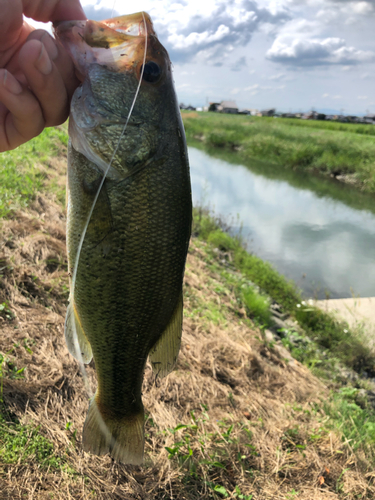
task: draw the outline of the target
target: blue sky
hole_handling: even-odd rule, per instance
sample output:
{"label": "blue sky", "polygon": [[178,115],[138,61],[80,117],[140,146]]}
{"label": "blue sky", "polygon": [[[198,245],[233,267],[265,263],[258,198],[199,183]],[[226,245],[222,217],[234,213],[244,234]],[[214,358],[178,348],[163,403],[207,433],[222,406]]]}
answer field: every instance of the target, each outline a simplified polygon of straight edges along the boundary
{"label": "blue sky", "polygon": [[[186,104],[205,105],[207,101],[236,100],[240,107],[261,109],[275,106],[280,111],[317,109],[342,111],[346,114],[363,114],[368,110],[375,113],[375,94],[374,90],[375,72],[375,1],[313,0],[137,0],[136,11],[145,10],[151,15],[159,38],[168,51],[174,66],[174,77],[179,100]],[[82,0],[87,17],[98,20],[134,12],[134,3],[127,0]]]}

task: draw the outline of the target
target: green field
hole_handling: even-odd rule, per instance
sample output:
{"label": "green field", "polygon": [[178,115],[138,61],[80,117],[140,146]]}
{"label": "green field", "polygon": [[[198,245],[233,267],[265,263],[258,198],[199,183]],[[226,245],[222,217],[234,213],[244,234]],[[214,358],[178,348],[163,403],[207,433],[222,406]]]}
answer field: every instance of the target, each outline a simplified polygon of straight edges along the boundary
{"label": "green field", "polygon": [[240,161],[248,162],[251,158],[279,164],[285,168],[320,173],[324,175],[338,177],[345,182],[350,182],[366,192],[375,193],[375,127],[368,125],[359,125],[330,122],[234,115],[226,115],[215,113],[194,113],[182,112],[188,142],[198,140],[211,147],[236,151]]}

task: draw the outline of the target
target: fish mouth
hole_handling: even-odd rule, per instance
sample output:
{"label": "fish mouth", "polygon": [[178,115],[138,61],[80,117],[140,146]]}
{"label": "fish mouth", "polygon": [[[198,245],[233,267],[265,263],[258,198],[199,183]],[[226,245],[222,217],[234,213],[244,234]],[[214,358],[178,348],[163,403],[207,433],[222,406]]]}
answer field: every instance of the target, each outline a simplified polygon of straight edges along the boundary
{"label": "fish mouth", "polygon": [[122,16],[98,22],[90,20],[84,21],[67,21],[57,22],[53,25],[55,36],[68,51],[73,60],[78,78],[83,81],[91,64],[100,64],[112,71],[121,72],[132,72],[139,78],[144,59],[160,66],[164,66],[166,52],[158,40],[150,17],[145,11],[133,14]]}

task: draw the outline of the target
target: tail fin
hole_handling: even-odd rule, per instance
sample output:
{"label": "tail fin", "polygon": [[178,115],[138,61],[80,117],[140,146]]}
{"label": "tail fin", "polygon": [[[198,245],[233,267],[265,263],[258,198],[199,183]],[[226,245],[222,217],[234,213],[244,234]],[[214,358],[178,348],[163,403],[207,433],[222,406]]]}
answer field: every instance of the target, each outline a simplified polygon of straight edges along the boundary
{"label": "tail fin", "polygon": [[91,402],[84,426],[83,433],[83,449],[97,455],[102,455],[109,452],[113,459],[128,464],[139,465],[143,463],[144,445],[144,413],[143,408],[138,414],[120,419],[108,418],[100,413],[98,406],[94,397]]}

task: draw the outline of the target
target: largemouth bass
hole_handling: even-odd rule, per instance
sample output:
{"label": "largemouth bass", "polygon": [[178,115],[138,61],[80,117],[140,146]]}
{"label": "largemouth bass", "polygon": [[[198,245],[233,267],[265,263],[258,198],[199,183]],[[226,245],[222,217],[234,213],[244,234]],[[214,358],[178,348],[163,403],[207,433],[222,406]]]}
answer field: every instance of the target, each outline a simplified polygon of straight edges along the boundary
{"label": "largemouth bass", "polygon": [[[83,449],[99,455],[109,452],[114,459],[131,464],[142,464],[144,445],[144,411],[141,394],[145,364],[148,357],[156,374],[163,376],[171,371],[177,359],[182,331],[182,282],[191,229],[192,206],[189,170],[184,131],[173,85],[169,56],[157,38],[149,17],[145,12],[99,22],[89,21],[62,22],[55,26],[56,36],[71,54],[82,83],[73,96],[69,124],[69,137],[67,195],[67,244],[70,276],[76,268],[75,283],[71,281],[71,297],[65,324],[65,337],[71,354],[87,364],[94,357],[98,386],[97,391],[90,404],[83,431]],[[88,218],[104,174],[108,170],[88,225]],[[139,95],[134,100],[139,85]]]}

